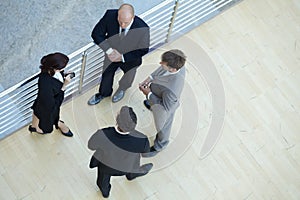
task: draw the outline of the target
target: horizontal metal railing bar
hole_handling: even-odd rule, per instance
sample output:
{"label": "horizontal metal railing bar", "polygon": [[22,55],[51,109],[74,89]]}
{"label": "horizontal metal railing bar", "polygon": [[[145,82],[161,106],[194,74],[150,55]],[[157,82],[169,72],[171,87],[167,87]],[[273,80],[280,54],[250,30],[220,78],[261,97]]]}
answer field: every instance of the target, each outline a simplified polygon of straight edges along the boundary
{"label": "horizontal metal railing bar", "polygon": [[104,53],[101,49],[100,51],[100,47],[97,46],[97,49],[93,49],[93,50],[88,52],[88,57],[93,57],[97,55],[103,57],[106,55]]}
{"label": "horizontal metal railing bar", "polygon": [[80,57],[75,60],[70,60],[70,61],[66,67],[67,68],[71,67],[69,66],[78,65],[76,64],[81,63],[81,57]]}
{"label": "horizontal metal railing bar", "polygon": [[[198,5],[197,1],[187,2],[181,4],[177,12],[177,18],[181,12],[187,14],[185,11],[188,11],[188,13],[192,13],[193,10],[201,8],[202,9],[206,8],[207,7],[212,5],[213,3],[213,2],[209,0],[204,0],[206,1],[201,1],[200,5],[199,3]],[[193,14],[195,14],[194,12]],[[198,6],[195,6],[196,5]]]}
{"label": "horizontal metal railing bar", "polygon": [[88,56],[89,58],[92,57],[97,56],[104,57],[105,55],[105,54],[101,49],[100,51],[100,47],[97,46],[97,49],[93,49],[93,50],[88,52]]}
{"label": "horizontal metal railing bar", "polygon": [[160,41],[165,42],[165,39],[168,37],[166,35],[162,35],[162,36],[155,38],[152,42],[152,44],[154,44],[158,42],[162,42]]}
{"label": "horizontal metal railing bar", "polygon": [[98,79],[100,78],[100,73],[103,71],[99,71],[92,74],[90,74],[87,76],[88,77],[84,79],[84,83],[85,82],[92,79],[96,74]]}
{"label": "horizontal metal railing bar", "polygon": [[6,119],[8,115],[12,112],[16,111],[18,109],[17,106],[17,105],[21,105],[19,103],[15,103],[13,104],[4,111],[1,112],[1,117],[0,115],[1,122]]}
{"label": "horizontal metal railing bar", "polygon": [[76,56],[80,54],[85,51],[87,51],[87,50],[95,45],[94,42],[90,42],[90,43],[81,48],[67,56],[71,59]]}
{"label": "horizontal metal railing bar", "polygon": [[[19,122],[21,118],[23,122],[24,121],[27,119],[30,119],[31,117],[31,112],[29,111],[23,116],[18,115],[20,114],[14,116],[17,116],[10,120],[9,123],[8,123],[3,126],[3,131],[2,129],[1,134],[5,133],[5,131],[9,130],[11,126],[12,125],[17,123],[15,122]],[[29,116],[26,115],[29,114]]]}
{"label": "horizontal metal railing bar", "polygon": [[99,56],[101,57],[94,55],[96,56],[90,57],[89,55],[87,62],[86,61],[87,65],[88,66],[89,66],[94,63],[100,60],[100,61],[104,61],[104,56]]}
{"label": "horizontal metal railing bar", "polygon": [[[156,24],[159,20],[160,19],[167,17],[168,17],[169,21],[172,14],[173,8],[171,7],[169,7],[165,10],[163,11],[166,12],[168,13],[166,13],[163,15],[160,13],[159,12],[153,16],[151,18],[147,19],[147,24],[150,26],[148,27],[152,27],[152,25]],[[169,12],[167,12],[168,10]]]}
{"label": "horizontal metal railing bar", "polygon": [[98,67],[101,63],[98,64],[98,66],[95,62],[95,67],[91,68],[90,68],[86,71],[87,73],[85,75],[84,80],[90,77],[89,76],[89,75],[94,73],[98,73],[96,72],[100,69],[97,69],[100,67]]}
{"label": "horizontal metal railing bar", "polygon": [[151,42],[157,38],[158,37],[162,35],[167,35],[165,31],[169,30],[168,29],[168,27],[163,27],[164,29],[163,30],[161,29],[156,31],[150,35],[152,39]]}
{"label": "horizontal metal railing bar", "polygon": [[[168,27],[168,25],[169,21],[167,19],[163,19],[165,20],[162,20],[153,27],[150,29],[154,30],[161,29],[161,27]],[[150,33],[151,35],[151,32]]]}
{"label": "horizontal metal railing bar", "polygon": [[195,17],[189,18],[188,22],[189,21],[191,21],[193,19],[197,18],[197,19],[193,21],[188,24],[186,24],[180,27],[176,27],[174,30],[174,32],[179,32],[184,29],[193,24],[194,23],[196,22],[194,21],[200,21],[200,19],[202,19],[209,15],[210,14],[216,11],[220,8],[224,6],[225,5],[226,5],[232,1],[228,1],[223,4],[217,7],[204,15],[203,15],[199,18]]}
{"label": "horizontal metal railing bar", "polygon": [[[10,111],[8,110],[12,109],[13,105],[14,107],[16,103],[17,103],[18,99],[22,98],[24,96],[17,97],[16,93],[14,96],[16,98],[8,98],[3,102],[8,102],[4,104],[1,108],[1,110],[4,110],[1,112]],[[36,93],[33,93],[34,96]],[[36,90],[31,90],[34,91]],[[18,94],[20,94],[19,92]],[[8,101],[9,100],[11,101]]]}
{"label": "horizontal metal railing bar", "polygon": [[101,75],[100,74],[101,70],[96,68],[94,69],[90,69],[93,71],[90,71],[94,73],[90,73],[86,74],[85,78],[84,76],[84,81],[88,80],[95,74]]}
{"label": "horizontal metal railing bar", "polygon": [[19,114],[22,112],[17,112],[17,111],[13,113],[8,117],[9,118],[4,119],[2,123],[0,124],[4,124],[0,126],[3,128],[4,128],[11,125],[12,123],[13,125],[14,120],[17,118],[23,117]]}
{"label": "horizontal metal railing bar", "polygon": [[195,6],[191,8],[188,5],[186,9],[188,9],[192,12],[191,13],[195,10],[199,11],[197,13],[193,13],[193,15],[186,15],[186,13],[182,10],[179,9],[177,15],[178,17],[175,23],[180,23],[180,25],[182,21],[183,21],[187,22],[185,20],[190,18],[192,16],[198,16],[206,12],[207,10],[212,9],[214,8],[214,4],[211,2],[205,5],[206,6],[200,7],[201,8]]}
{"label": "horizontal metal railing bar", "polygon": [[161,9],[163,7],[171,3],[174,3],[174,0],[167,0],[159,4],[145,12],[140,15],[141,18],[145,18],[146,16],[150,16],[153,12],[157,12],[156,11]]}

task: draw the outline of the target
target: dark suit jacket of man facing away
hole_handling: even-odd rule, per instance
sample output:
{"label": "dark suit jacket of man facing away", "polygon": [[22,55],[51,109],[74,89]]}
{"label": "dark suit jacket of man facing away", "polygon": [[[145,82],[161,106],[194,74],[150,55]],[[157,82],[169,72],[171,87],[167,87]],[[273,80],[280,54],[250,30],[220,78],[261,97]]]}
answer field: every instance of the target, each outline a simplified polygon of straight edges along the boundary
{"label": "dark suit jacket of man facing away", "polygon": [[140,165],[141,153],[149,152],[150,148],[149,142],[147,137],[143,134],[138,131],[134,130],[127,134],[120,134],[116,132],[115,127],[109,127],[107,128],[101,129],[92,135],[88,142],[88,148],[92,150],[96,150],[92,158],[91,162],[90,167],[99,167],[102,172],[113,175],[124,175],[128,173],[140,173]]}
{"label": "dark suit jacket of man facing away", "polygon": [[[91,35],[95,43],[101,47],[101,49],[105,52],[110,48],[116,49],[118,51],[123,55],[125,64],[131,65],[129,67],[133,68],[139,66],[142,62],[142,58],[149,50],[150,37],[148,25],[140,18],[137,16],[135,16],[132,24],[128,32],[125,37],[121,40],[119,36],[119,32],[118,13],[118,9],[108,10],[96,25],[93,30]],[[111,62],[106,55],[105,59],[105,63],[104,67],[107,67]]]}

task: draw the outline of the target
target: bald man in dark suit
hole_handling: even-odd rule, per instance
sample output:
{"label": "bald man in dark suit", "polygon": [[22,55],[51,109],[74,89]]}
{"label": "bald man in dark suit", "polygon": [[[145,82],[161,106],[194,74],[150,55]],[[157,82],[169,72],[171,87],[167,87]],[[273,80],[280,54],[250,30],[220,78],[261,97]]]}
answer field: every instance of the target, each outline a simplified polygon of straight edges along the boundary
{"label": "bald man in dark suit", "polygon": [[98,104],[103,99],[112,95],[113,89],[113,83],[115,71],[119,68],[125,73],[119,81],[119,87],[112,98],[112,102],[118,102],[123,98],[127,89],[131,87],[136,73],[136,69],[142,64],[142,56],[148,53],[150,40],[149,27],[142,19],[134,15],[134,8],[129,4],[122,4],[118,10],[108,10],[96,25],[92,32],[92,37],[94,41],[105,53],[105,57],[101,81],[98,94],[93,95],[89,100],[87,104],[92,105]]}

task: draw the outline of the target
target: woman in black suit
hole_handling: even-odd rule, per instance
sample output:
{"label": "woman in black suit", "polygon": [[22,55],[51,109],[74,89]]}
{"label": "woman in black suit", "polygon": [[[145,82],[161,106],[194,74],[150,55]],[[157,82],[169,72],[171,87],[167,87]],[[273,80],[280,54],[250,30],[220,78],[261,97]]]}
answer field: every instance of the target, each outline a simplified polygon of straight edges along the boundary
{"label": "woman in black suit", "polygon": [[51,133],[53,130],[53,125],[60,130],[62,134],[69,137],[73,137],[73,134],[63,121],[59,120],[60,107],[63,101],[64,97],[64,93],[66,86],[70,83],[71,79],[71,74],[65,75],[63,72],[63,70],[66,66],[69,60],[67,56],[61,53],[55,53],[44,56],[41,60],[41,67],[40,65],[41,73],[39,74],[38,87],[38,92],[37,97],[32,107],[33,111],[32,120],[32,125],[29,126],[29,132],[36,132],[42,134]]}

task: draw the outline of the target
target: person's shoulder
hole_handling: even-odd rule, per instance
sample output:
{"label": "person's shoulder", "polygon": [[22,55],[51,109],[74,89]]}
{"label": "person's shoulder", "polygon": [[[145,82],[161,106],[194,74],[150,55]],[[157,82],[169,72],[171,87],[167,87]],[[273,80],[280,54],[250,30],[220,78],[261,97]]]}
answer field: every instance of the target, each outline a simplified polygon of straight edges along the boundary
{"label": "person's shoulder", "polygon": [[136,138],[145,139],[148,137],[144,134],[136,130],[133,131],[132,132],[131,130],[130,135]]}
{"label": "person's shoulder", "polygon": [[118,10],[116,9],[110,9],[106,10],[106,11],[105,15],[108,16],[114,16],[118,14]]}
{"label": "person's shoulder", "polygon": [[53,78],[52,76],[51,76],[47,73],[40,73],[38,77],[39,77],[39,82],[43,83],[44,82],[51,82]]}
{"label": "person's shoulder", "polygon": [[108,132],[115,131],[115,128],[113,127],[108,127],[100,129],[99,130],[99,131],[104,132]]}
{"label": "person's shoulder", "polygon": [[135,16],[134,19],[134,21],[138,26],[143,27],[150,27],[148,25],[144,20],[137,16]]}

